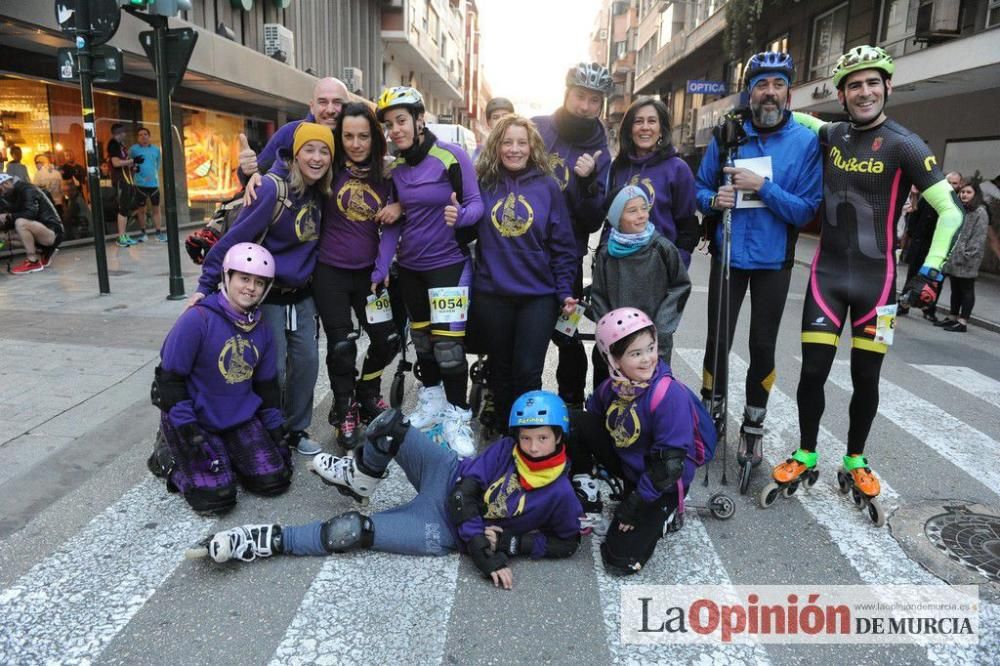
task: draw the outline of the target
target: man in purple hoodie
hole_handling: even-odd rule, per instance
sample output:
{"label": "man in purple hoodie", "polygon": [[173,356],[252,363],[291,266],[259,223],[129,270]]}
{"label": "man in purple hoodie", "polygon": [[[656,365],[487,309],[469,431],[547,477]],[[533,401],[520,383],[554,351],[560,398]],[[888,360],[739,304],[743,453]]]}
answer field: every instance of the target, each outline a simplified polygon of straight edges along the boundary
{"label": "man in purple hoodie", "polygon": [[[607,69],[597,63],[580,63],[568,71],[563,106],[550,116],[539,116],[532,118],[554,160],[555,175],[563,191],[576,237],[578,260],[573,296],[578,299],[582,296],[582,263],[588,249],[587,240],[590,234],[600,229],[604,216],[605,185],[611,160],[605,130],[599,119],[605,97],[612,91],[612,79]],[[559,395],[573,408],[582,408],[585,391],[587,357],[581,341],[562,336],[554,338],[559,348],[557,378]]]}
{"label": "man in purple hoodie", "polygon": [[274,338],[268,325],[259,326],[262,317],[258,307],[274,282],[275,262],[272,254],[258,244],[244,242],[231,247],[222,262],[223,288],[201,300],[182,314],[165,339],[151,392],[152,403],[161,410],[160,435],[146,465],[154,475],[165,479],[169,490],[180,493],[193,509],[200,513],[222,513],[234,507],[236,500],[236,478],[240,479],[246,490],[266,497],[283,493],[291,483],[291,463],[281,413]]}

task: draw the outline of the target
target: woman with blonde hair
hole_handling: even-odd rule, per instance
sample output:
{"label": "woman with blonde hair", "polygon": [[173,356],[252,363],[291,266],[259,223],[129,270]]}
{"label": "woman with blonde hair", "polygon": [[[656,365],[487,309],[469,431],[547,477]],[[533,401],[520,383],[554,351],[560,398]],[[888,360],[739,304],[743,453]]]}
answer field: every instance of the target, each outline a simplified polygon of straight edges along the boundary
{"label": "woman with blonde hair", "polygon": [[233,226],[213,247],[205,259],[197,290],[188,301],[189,307],[218,289],[222,274],[222,260],[230,248],[239,243],[256,242],[272,254],[277,267],[274,284],[260,308],[276,342],[278,376],[284,399],[282,403],[285,424],[290,432],[288,443],[304,455],[315,455],[322,448],[308,436],[307,429],[311,423],[313,394],[319,370],[317,313],[310,286],[318,255],[320,225],[325,199],[331,195],[331,168],[334,152],[333,135],[329,128],[315,123],[303,122],[295,130],[292,157],[284,168],[275,167],[262,179],[253,202],[244,207]]}
{"label": "woman with blonde hair", "polygon": [[477,262],[474,277],[473,315],[475,327],[491,365],[490,388],[493,394],[499,423],[506,424],[515,397],[529,391],[540,389],[547,347],[559,312],[573,313],[577,302],[571,295],[576,273],[576,247],[569,213],[558,182],[553,178],[550,160],[534,122],[515,114],[501,118],[490,134],[476,165],[485,211],[478,224]]}

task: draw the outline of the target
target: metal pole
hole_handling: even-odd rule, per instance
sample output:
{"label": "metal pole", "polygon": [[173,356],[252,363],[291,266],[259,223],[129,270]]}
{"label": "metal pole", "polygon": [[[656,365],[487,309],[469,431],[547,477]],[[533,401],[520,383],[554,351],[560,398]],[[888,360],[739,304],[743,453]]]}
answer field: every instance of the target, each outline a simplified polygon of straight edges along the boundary
{"label": "metal pole", "polygon": [[153,26],[153,42],[157,80],[157,93],[161,133],[163,172],[163,180],[161,188],[164,200],[164,210],[168,239],[169,285],[168,300],[181,300],[185,298],[185,291],[181,269],[180,244],[177,216],[176,193],[174,178],[174,160],[169,78],[167,68],[166,43],[167,17],[159,16],[149,16],[155,21],[149,21]]}
{"label": "metal pole", "polygon": [[100,189],[99,164],[96,149],[95,117],[92,84],[90,31],[89,26],[90,10],[89,1],[79,2],[76,11],[77,40],[79,72],[85,137],[85,158],[88,177],[88,185],[91,196],[93,234],[99,286],[99,293],[109,295],[110,289],[104,233],[104,214]]}

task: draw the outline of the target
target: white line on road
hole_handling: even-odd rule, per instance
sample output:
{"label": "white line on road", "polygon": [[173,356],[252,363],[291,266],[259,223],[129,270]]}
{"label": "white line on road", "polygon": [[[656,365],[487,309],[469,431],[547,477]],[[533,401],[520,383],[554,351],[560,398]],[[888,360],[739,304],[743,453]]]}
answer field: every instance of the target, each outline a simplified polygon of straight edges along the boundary
{"label": "white line on road", "polygon": [[31,569],[12,586],[0,593],[0,613],[4,627],[0,640],[0,664],[39,663],[88,663],[99,655],[184,559],[179,544],[191,543],[206,533],[215,521],[197,516],[178,495],[167,495],[161,481],[150,478],[130,490],[54,553]]}
{"label": "white line on road", "polygon": [[[880,399],[878,413],[936,451],[944,458],[980,482],[995,494],[1000,494],[1000,443],[980,431],[957,419],[939,407],[922,398],[883,378],[879,386]],[[840,388],[850,393],[852,389],[849,361],[836,361],[830,375],[830,380]]]}
{"label": "white line on road", "polygon": [[930,365],[924,365],[910,364],[915,368],[977,397],[995,407],[1000,407],[1000,381],[984,375],[971,368],[962,366]]}
{"label": "white line on road", "polygon": [[[801,490],[794,496],[829,534],[832,541],[864,582],[870,584],[909,584],[940,585],[944,583],[909,559],[887,528],[876,529],[835,487],[836,475],[846,444],[821,425],[818,438],[819,465],[822,474],[816,485],[807,491]],[[797,403],[777,388],[773,388],[770,395],[765,430],[763,473],[792,453],[799,440]],[[1000,643],[1000,615],[996,606],[982,601],[980,623],[981,639],[978,647],[928,646],[928,658],[935,663],[954,665],[977,664]],[[883,477],[881,498],[887,514],[896,508],[889,503],[900,498]],[[744,377],[749,365],[735,353],[730,358],[730,378]],[[739,406],[745,398],[743,381],[730,381],[730,403]],[[702,351],[682,348],[679,355],[689,364],[700,368]],[[776,504],[767,510],[781,510],[783,499],[779,498]]]}

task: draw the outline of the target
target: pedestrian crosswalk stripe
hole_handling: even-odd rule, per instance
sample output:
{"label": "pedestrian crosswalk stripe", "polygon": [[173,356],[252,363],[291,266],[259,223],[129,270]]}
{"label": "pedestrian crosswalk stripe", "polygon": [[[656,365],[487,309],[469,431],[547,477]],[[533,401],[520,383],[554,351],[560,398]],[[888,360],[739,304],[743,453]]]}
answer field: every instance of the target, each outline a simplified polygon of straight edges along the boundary
{"label": "pedestrian crosswalk stripe", "polygon": [[[939,585],[943,582],[909,559],[887,528],[874,528],[848,500],[840,496],[835,486],[836,474],[846,444],[837,438],[826,428],[821,425],[818,438],[819,465],[822,471],[818,483],[807,491],[800,490],[795,496],[802,505],[830,535],[832,541],[864,582],[870,584],[910,584]],[[763,473],[767,474],[768,468],[782,461],[797,445],[799,438],[797,405],[795,401],[778,388],[773,388],[769,398],[765,432]],[[927,656],[935,664],[981,664],[991,647],[1000,643],[1000,607],[982,601],[980,624],[982,638],[978,647],[928,646]],[[730,405],[742,405],[745,398],[743,378],[748,369],[747,362],[735,353],[730,356]],[[889,505],[900,498],[883,477],[881,498],[888,514],[894,507]],[[694,367],[700,367],[702,350],[680,349],[680,356]],[[769,510],[781,510],[780,502]]]}
{"label": "pedestrian crosswalk stripe", "polygon": [[949,384],[990,404],[994,407],[1000,408],[1000,381],[984,375],[971,368],[962,366],[930,365],[924,365],[912,364],[913,367]]}
{"label": "pedestrian crosswalk stripe", "polygon": [[149,478],[131,489],[55,552],[31,569],[12,586],[0,593],[0,615],[3,619],[3,630],[0,634],[0,663],[88,663],[99,655],[184,559],[178,544],[192,543],[207,532],[215,521],[199,517],[175,496],[165,493],[161,481]]}
{"label": "pedestrian crosswalk stripe", "polygon": [[[883,378],[879,386],[880,396],[878,414],[892,422],[939,453],[944,459],[958,467],[996,494],[1000,495],[1000,443],[980,431],[957,419],[936,405]],[[830,381],[847,392],[852,392],[849,361],[836,361],[830,373]]]}

